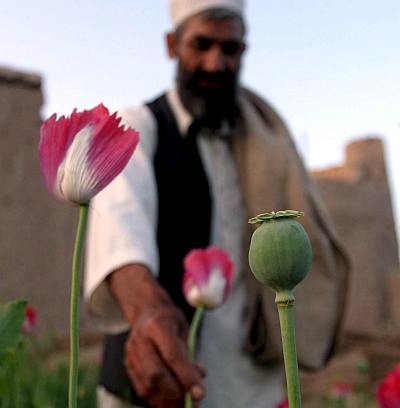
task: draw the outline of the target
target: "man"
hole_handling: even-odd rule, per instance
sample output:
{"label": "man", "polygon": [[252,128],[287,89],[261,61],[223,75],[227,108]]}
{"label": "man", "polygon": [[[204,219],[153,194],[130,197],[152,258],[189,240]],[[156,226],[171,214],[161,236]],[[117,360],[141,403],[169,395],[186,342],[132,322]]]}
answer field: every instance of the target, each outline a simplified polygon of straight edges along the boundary
{"label": "man", "polygon": [[[299,361],[303,366],[318,368],[323,365],[335,346],[343,305],[346,269],[331,228],[322,213],[315,194],[284,125],[272,108],[253,93],[239,86],[239,73],[245,47],[245,26],[243,18],[243,2],[239,0],[171,0],[171,12],[174,30],[166,36],[169,56],[177,61],[176,87],[147,105],[123,113],[124,122],[141,132],[141,144],[125,171],[93,201],[90,221],[85,292],[91,314],[109,335],[106,341],[100,384],[100,407],[119,407],[127,400],[139,407],[182,407],[184,395],[188,391],[205,408],[242,407],[262,408],[275,406],[282,396],[283,373],[279,331],[273,294],[256,283],[248,270],[247,257],[249,230],[247,219],[261,212],[291,208],[305,211],[304,224],[311,237],[314,251],[314,263],[310,275],[297,291]],[[202,323],[197,362],[188,361],[186,349],[187,330],[192,311],[183,298],[181,288],[183,258],[191,248],[207,246],[212,243],[222,247],[229,252],[236,266],[236,275],[232,294],[220,309],[207,313]]]}

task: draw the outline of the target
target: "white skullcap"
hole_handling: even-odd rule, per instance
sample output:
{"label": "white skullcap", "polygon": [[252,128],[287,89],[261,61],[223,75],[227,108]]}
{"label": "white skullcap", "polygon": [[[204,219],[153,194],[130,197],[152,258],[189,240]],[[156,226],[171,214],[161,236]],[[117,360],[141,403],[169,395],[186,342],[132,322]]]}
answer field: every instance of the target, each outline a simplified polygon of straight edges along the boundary
{"label": "white skullcap", "polygon": [[203,11],[210,9],[217,8],[222,8],[234,11],[241,16],[243,16],[244,6],[244,0],[170,0],[170,11],[173,27],[176,28],[188,18]]}

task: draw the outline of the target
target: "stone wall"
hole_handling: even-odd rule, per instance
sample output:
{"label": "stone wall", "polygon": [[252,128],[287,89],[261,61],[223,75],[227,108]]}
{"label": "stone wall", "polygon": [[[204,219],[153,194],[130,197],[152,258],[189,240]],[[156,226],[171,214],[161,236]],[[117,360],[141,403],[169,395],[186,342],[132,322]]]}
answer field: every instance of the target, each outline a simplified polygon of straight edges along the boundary
{"label": "stone wall", "polygon": [[[39,168],[37,152],[41,120],[40,115],[40,108],[42,104],[41,81],[39,76],[0,68],[0,181],[1,185],[0,196],[0,303],[17,298],[26,298],[39,312],[39,330],[44,332],[50,329],[61,335],[68,334],[69,308],[70,267],[73,241],[77,220],[78,211],[58,202],[47,193]],[[83,316],[82,327],[83,334],[89,330],[88,320]]]}
{"label": "stone wall", "polygon": [[399,311],[396,312],[396,296],[393,296],[395,289],[400,290],[400,280],[398,251],[390,192],[386,171],[383,144],[379,138],[367,138],[350,143],[346,148],[346,160],[342,166],[313,173],[323,199],[335,223],[338,233],[350,256],[352,267],[345,326],[346,332],[352,336],[379,337],[386,328],[397,331],[400,326]]}
{"label": "stone wall", "polygon": [[324,370],[317,372],[301,372],[303,403],[309,408],[325,406],[323,398],[330,394],[333,384],[338,382],[346,384],[352,392],[348,399],[347,406],[370,406],[365,400],[365,391],[372,392],[383,377],[400,360],[400,349],[398,340],[400,335],[400,276],[397,243],[382,141],[377,138],[367,138],[350,143],[346,148],[346,159],[342,166],[313,173],[323,199],[335,223],[339,237],[347,250],[352,266],[352,272],[347,300],[343,337],[339,348]]}

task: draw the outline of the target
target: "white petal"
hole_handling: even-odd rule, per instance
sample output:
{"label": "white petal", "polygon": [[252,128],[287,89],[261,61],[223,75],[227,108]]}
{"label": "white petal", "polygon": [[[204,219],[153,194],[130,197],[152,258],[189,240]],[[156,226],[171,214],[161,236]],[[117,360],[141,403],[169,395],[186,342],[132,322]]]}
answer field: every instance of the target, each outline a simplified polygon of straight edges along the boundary
{"label": "white petal", "polygon": [[215,308],[221,305],[222,302],[226,284],[226,281],[223,274],[219,268],[215,268],[211,271],[209,280],[201,287],[196,286],[192,286],[188,292],[187,297],[190,304],[194,306],[203,306],[207,308]]}
{"label": "white petal", "polygon": [[92,198],[93,192],[98,182],[93,171],[88,167],[88,154],[92,136],[94,131],[92,126],[86,126],[77,133],[67,152],[63,161],[60,165],[57,174],[55,189],[55,193],[63,199],[76,203],[86,203]]}

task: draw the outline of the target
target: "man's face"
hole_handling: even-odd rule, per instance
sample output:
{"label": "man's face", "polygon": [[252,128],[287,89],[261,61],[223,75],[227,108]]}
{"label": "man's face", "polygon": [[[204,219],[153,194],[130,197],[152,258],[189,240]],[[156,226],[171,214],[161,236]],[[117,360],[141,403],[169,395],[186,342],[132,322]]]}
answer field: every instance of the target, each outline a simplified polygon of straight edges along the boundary
{"label": "man's face", "polygon": [[185,106],[195,118],[201,118],[215,116],[219,118],[230,115],[234,107],[242,54],[245,47],[243,41],[243,28],[239,19],[229,19],[218,22],[194,16],[186,22],[178,37],[172,34],[168,41],[170,57],[178,58],[178,72],[177,77],[178,91]]}

